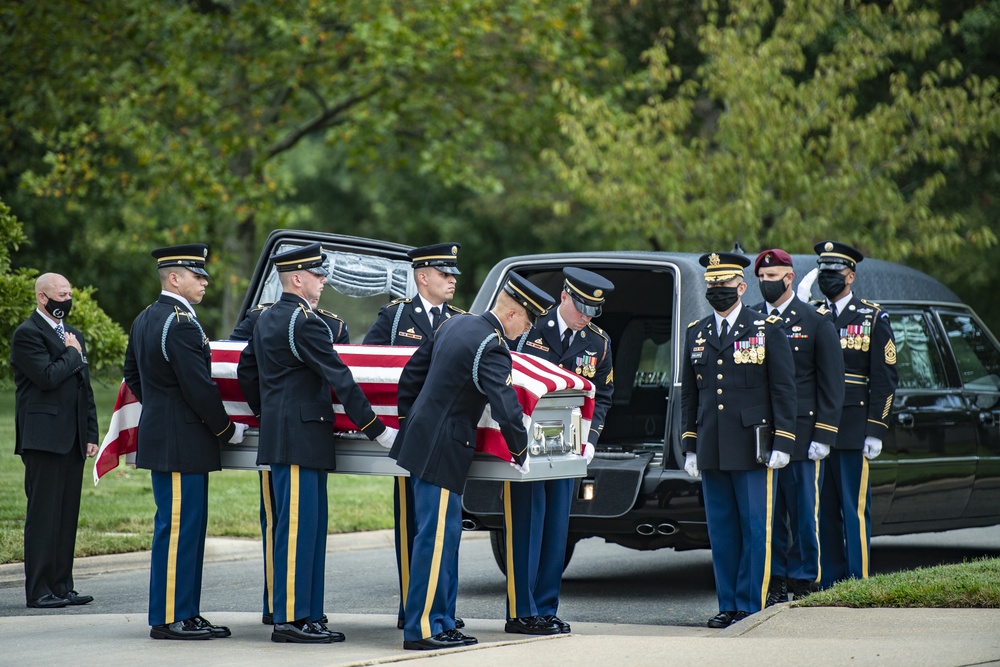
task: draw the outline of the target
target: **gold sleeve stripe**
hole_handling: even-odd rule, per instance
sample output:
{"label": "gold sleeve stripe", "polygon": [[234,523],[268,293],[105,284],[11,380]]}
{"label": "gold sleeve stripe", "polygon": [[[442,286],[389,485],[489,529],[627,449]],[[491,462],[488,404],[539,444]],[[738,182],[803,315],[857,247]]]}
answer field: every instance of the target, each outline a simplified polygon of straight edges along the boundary
{"label": "gold sleeve stripe", "polygon": [[689,438],[696,438],[698,433],[694,432],[685,432],[681,435],[682,439]]}
{"label": "gold sleeve stripe", "polygon": [[838,433],[838,427],[833,426],[818,422],[815,423],[815,428],[829,431],[834,433]]}
{"label": "gold sleeve stripe", "polygon": [[793,433],[781,430],[776,430],[774,435],[778,436],[793,440],[795,440],[795,434]]}
{"label": "gold sleeve stripe", "polygon": [[881,421],[872,419],[870,419],[866,420],[870,423],[877,424],[884,427],[888,427],[886,423]]}
{"label": "gold sleeve stripe", "polygon": [[887,418],[890,410],[893,398],[892,393],[887,397],[884,409],[882,414],[882,418],[885,419]]}

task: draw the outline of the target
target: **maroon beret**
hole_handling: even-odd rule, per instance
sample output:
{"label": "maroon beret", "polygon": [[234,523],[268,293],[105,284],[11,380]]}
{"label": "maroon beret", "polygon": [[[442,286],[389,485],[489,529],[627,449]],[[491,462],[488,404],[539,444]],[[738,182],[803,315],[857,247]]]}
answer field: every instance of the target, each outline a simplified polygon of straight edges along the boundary
{"label": "maroon beret", "polygon": [[783,250],[779,249],[769,249],[761,252],[757,257],[754,263],[754,275],[757,275],[761,267],[782,266],[792,267],[793,263],[789,254]]}

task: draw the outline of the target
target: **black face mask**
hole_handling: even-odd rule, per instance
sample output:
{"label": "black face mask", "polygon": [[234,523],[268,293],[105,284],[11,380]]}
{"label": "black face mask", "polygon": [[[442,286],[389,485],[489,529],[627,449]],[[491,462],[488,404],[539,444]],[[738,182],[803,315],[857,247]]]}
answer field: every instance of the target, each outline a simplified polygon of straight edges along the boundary
{"label": "black face mask", "polygon": [[711,287],[706,290],[706,298],[714,310],[718,312],[724,312],[736,304],[739,298],[738,287]]}
{"label": "black face mask", "polygon": [[844,292],[846,285],[846,277],[841,273],[834,271],[820,271],[817,280],[821,292],[827,299],[832,300]]}
{"label": "black face mask", "polygon": [[72,307],[72,298],[68,299],[65,301],[57,301],[49,297],[48,302],[44,305],[44,309],[55,319],[61,320],[68,316]]}
{"label": "black face mask", "polygon": [[787,289],[783,277],[782,279],[771,281],[759,280],[759,285],[760,291],[766,303],[773,304],[780,299]]}

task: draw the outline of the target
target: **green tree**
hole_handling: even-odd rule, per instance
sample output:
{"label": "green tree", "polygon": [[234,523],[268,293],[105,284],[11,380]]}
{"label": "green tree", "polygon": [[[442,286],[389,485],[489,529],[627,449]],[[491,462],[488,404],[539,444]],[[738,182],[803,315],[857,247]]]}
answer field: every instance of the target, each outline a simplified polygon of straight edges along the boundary
{"label": "green tree", "polygon": [[[35,308],[34,283],[39,273],[36,269],[11,269],[11,250],[17,251],[26,238],[20,222],[4,202],[0,199],[0,383],[9,385],[12,379],[10,360],[10,342],[16,327],[27,319]],[[92,377],[98,380],[119,382],[121,377],[121,365],[127,341],[125,334],[101,309],[94,298],[95,288],[74,286],[74,304],[70,319],[73,326],[83,331],[86,337],[88,360]],[[64,275],[73,283],[72,271],[63,270]]]}
{"label": "green tree", "polygon": [[[18,3],[0,10],[2,49],[8,69],[0,83],[0,104],[8,131],[0,136],[1,148],[14,146],[31,156],[6,171],[31,197],[60,200],[69,214],[80,212],[71,231],[109,257],[138,256],[154,244],[207,239],[213,246],[214,275],[222,284],[222,322],[232,322],[264,231],[296,221],[293,210],[279,205],[293,188],[280,158],[313,136],[343,151],[345,167],[353,172],[400,169],[474,192],[501,193],[503,184],[490,168],[512,150],[544,144],[553,128],[557,102],[550,81],[562,77],[582,85],[608,63],[593,47],[586,0],[488,0],[395,2],[362,0],[335,2],[237,0],[232,2],[111,0],[95,3]],[[353,232],[353,220],[329,220],[337,231]],[[105,212],[92,221],[85,213],[95,209]]]}
{"label": "green tree", "polygon": [[[724,12],[716,2],[703,2],[707,20],[697,34],[704,63],[690,76],[669,59],[670,40],[645,52],[647,67],[625,85],[626,95],[592,98],[568,83],[560,89],[569,108],[560,125],[571,146],[546,155],[577,199],[598,210],[603,224],[617,235],[619,247],[697,250],[727,247],[736,239],[748,250],[777,245],[805,253],[821,237],[844,237],[869,253],[891,260],[952,257],[967,247],[988,247],[997,241],[991,223],[940,204],[950,179],[959,178],[966,166],[960,160],[963,148],[986,150],[1000,132],[1000,98],[996,78],[967,74],[957,59],[935,57],[945,37],[958,29],[955,23],[941,24],[938,13],[906,2],[861,2],[733,0]],[[643,102],[631,108],[623,100],[641,93]]]}

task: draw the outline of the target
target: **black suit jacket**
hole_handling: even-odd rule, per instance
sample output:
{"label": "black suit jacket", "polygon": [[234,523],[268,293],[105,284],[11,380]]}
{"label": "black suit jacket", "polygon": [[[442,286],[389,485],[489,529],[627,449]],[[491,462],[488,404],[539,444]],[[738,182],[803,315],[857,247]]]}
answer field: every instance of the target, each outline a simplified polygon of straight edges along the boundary
{"label": "black suit jacket", "polygon": [[252,410],[261,417],[257,464],[298,465],[315,469],[335,470],[334,421],[331,387],[348,416],[372,440],[385,430],[384,424],[378,419],[350,371],[333,348],[333,333],[324,319],[311,310],[305,300],[285,292],[276,303],[260,315],[249,343],[241,354],[238,370],[239,383]]}
{"label": "black suit jacket", "polygon": [[[809,446],[812,440],[832,447],[836,441],[844,397],[844,363],[838,337],[831,321],[793,295],[782,314],[785,332],[788,338],[795,364],[795,377],[797,400],[796,437],[792,460],[800,461],[807,460]],[[765,313],[768,306],[765,302],[755,309]]]}
{"label": "black suit jacket", "polygon": [[136,318],[131,329],[124,365],[124,380],[143,406],[138,428],[136,466],[160,472],[203,473],[221,469],[220,445],[231,438],[235,429],[225,409],[217,386],[211,377],[211,352],[208,339],[197,320],[180,299],[162,295]]}
{"label": "black suit jacket", "polygon": [[[398,299],[387,304],[380,309],[375,322],[366,334],[363,343],[368,345],[419,346],[432,335],[430,317],[423,307],[423,303],[418,297],[411,299]],[[448,319],[465,311],[444,303],[438,327]]]}
{"label": "black suit jacket", "polygon": [[526,456],[527,434],[523,421],[523,413],[512,385],[512,360],[499,322],[490,312],[484,315],[453,318],[440,327],[435,336],[421,345],[404,368],[398,387],[398,409],[402,419],[400,432],[390,453],[399,465],[414,476],[462,495],[475,450],[478,424],[487,402],[515,461],[522,464]]}
{"label": "black suit jacket", "polygon": [[83,351],[82,355],[74,348],[66,346],[43,316],[36,311],[24,322],[18,326],[12,337],[10,358],[16,386],[15,454],[20,454],[27,449],[62,454],[77,452],[83,460],[86,455],[86,443],[97,443],[98,429],[95,404],[86,361],[86,346],[82,333],[63,322],[65,330],[77,337]]}
{"label": "black suit jacket", "polygon": [[567,350],[563,352],[555,307],[543,317],[538,319],[536,326],[518,340],[516,351],[540,357],[588,379],[595,384],[595,405],[590,431],[585,440],[596,446],[604,427],[607,412],[611,405],[614,391],[612,354],[610,340],[606,332],[592,322],[575,334]]}
{"label": "black suit jacket", "polygon": [[[750,470],[762,466],[757,462],[754,427],[766,423],[774,429],[774,449],[790,455],[794,449],[796,400],[794,361],[780,318],[770,317],[743,306],[731,331],[720,341],[713,314],[689,325],[683,359],[681,407],[683,452],[696,452],[698,468],[708,470]],[[757,360],[745,357],[740,363],[736,363],[735,354],[744,351],[757,353]],[[759,355],[761,348],[765,354],[761,362]]]}

